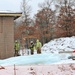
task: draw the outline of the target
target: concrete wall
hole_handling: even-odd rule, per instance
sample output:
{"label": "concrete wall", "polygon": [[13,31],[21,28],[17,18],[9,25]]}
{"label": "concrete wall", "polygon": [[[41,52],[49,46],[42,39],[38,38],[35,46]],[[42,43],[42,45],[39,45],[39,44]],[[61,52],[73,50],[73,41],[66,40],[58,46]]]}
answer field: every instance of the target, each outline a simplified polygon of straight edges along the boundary
{"label": "concrete wall", "polygon": [[14,56],[14,18],[12,17],[0,17],[0,59],[2,59]]}

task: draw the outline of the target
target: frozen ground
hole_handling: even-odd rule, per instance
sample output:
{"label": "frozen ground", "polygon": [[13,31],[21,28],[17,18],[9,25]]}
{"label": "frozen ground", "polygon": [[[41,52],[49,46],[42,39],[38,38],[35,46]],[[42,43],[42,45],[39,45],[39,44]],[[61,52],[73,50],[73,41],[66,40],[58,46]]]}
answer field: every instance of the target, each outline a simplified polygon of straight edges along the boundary
{"label": "frozen ground", "polygon": [[39,66],[35,65],[32,65],[28,66],[30,65],[26,66],[14,66],[16,67],[12,66],[7,66],[3,67],[6,69],[0,69],[0,75],[75,75],[75,64],[52,64],[48,65],[37,65]]}
{"label": "frozen ground", "polygon": [[[73,36],[74,37],[69,37],[56,39],[52,40],[48,43],[44,44],[42,48],[42,54],[37,54],[35,49],[35,54],[33,55],[27,55],[27,53],[24,49],[23,51],[21,50],[20,52],[22,56],[7,58],[9,59],[0,60],[0,75],[75,75],[75,60],[69,59],[67,58],[71,55],[75,55],[75,53],[59,53],[59,51],[71,51],[75,50],[75,37]],[[14,65],[15,63],[15,67]]]}
{"label": "frozen ground", "polygon": [[[27,65],[38,64],[36,65],[41,64],[49,64],[64,63],[75,63],[75,61],[67,58],[71,55],[74,55],[74,53],[65,53],[59,54],[59,51],[73,51],[75,48],[75,37],[73,36],[74,37],[69,37],[56,39],[52,40],[48,43],[44,44],[42,48],[42,54],[37,54],[35,49],[35,54],[33,55],[29,55],[31,54],[27,55],[27,51],[23,56],[13,57],[7,59],[1,60],[0,61],[0,65],[4,66],[11,65],[15,65],[13,64],[18,65]],[[22,56],[22,54],[22,49],[20,52]]]}
{"label": "frozen ground", "polygon": [[[42,64],[50,64],[61,63],[59,62],[63,63],[61,62],[67,63],[71,63],[69,62],[75,63],[75,61],[71,60],[68,59],[69,54],[64,55],[66,54],[57,54],[47,53],[49,54],[45,53],[43,54],[38,54],[26,56],[24,56],[12,57],[4,60],[0,60],[0,65],[4,66],[11,65],[15,65],[13,64],[18,65],[32,65],[37,64],[35,65]],[[68,62],[63,62],[66,61]]]}

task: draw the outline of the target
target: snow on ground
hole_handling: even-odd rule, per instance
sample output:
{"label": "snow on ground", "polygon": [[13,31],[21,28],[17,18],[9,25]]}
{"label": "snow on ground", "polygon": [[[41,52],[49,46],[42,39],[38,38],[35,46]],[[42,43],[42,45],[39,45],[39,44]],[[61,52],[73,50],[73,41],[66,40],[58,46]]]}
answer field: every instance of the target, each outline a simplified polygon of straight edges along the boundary
{"label": "snow on ground", "polygon": [[[37,54],[35,49],[35,54],[33,55],[29,55],[31,54],[27,55],[25,54],[24,56],[12,57],[7,59],[1,60],[0,61],[0,65],[4,66],[9,65],[15,65],[13,64],[18,65],[25,65],[40,64],[50,64],[61,63],[65,62],[63,63],[75,63],[75,61],[67,58],[73,54],[74,53],[64,53],[60,54],[57,52],[61,51],[74,50],[75,48],[75,37],[73,36],[74,37],[69,37],[56,39],[52,40],[48,43],[44,44],[42,48],[42,54]],[[22,53],[21,54],[22,56]]]}
{"label": "snow on ground", "polygon": [[[0,70],[0,75],[75,75],[75,65],[73,64],[65,64],[67,65],[63,64],[59,65],[53,64],[49,64],[51,65],[40,65],[36,66],[38,65],[35,65],[31,66],[33,65],[27,66],[9,66],[5,67],[5,69]],[[14,70],[15,70],[15,71],[14,72]]]}
{"label": "snow on ground", "polygon": [[42,50],[49,53],[49,52],[52,53],[58,53],[60,51],[70,51],[75,50],[75,36],[72,37],[60,38],[52,40],[49,42],[45,44],[44,45],[42,48]]}
{"label": "snow on ground", "polygon": [[[75,60],[69,59],[67,58],[71,55],[74,55],[75,53],[59,53],[59,51],[71,51],[75,50],[75,37],[73,36],[74,37],[69,37],[56,39],[52,40],[48,43],[44,44],[42,48],[42,54],[37,54],[35,49],[35,54],[33,55],[29,55],[31,54],[27,55],[28,50],[27,52],[28,48],[25,52],[25,50],[21,50],[20,53],[21,53],[22,56],[7,58],[9,59],[0,60],[0,75],[75,75]],[[24,53],[26,54],[22,55]],[[15,67],[14,65],[15,63]],[[17,71],[14,71],[15,70]]]}

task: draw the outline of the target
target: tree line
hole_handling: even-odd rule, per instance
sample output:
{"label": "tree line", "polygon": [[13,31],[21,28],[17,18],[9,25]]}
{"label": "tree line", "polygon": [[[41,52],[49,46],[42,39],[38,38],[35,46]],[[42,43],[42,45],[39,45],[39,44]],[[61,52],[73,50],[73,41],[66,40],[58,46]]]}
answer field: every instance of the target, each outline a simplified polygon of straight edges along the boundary
{"label": "tree line", "polygon": [[35,15],[34,16],[32,20],[30,17],[30,15],[31,11],[30,13],[31,9],[30,11],[31,8],[28,4],[27,6],[26,0],[23,0],[22,5],[22,10],[23,14],[22,19],[22,23],[18,26],[16,27],[15,34],[15,39],[20,39],[24,38],[21,36],[26,36],[26,38],[29,34],[31,37],[31,34],[34,36],[38,37],[44,45],[44,43],[46,43],[55,38],[64,37],[70,37],[75,35],[75,1],[73,0],[46,0],[42,3],[38,4],[39,8],[39,9]]}

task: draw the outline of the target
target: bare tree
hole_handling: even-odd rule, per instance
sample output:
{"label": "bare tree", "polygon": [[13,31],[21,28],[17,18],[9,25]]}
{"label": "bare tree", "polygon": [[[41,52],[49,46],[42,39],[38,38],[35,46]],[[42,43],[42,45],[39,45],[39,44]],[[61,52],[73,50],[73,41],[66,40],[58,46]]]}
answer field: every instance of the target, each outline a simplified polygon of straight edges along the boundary
{"label": "bare tree", "polygon": [[40,9],[42,9],[46,7],[47,8],[51,8],[51,6],[54,1],[55,0],[44,0],[44,2],[43,3],[39,3],[39,5],[38,5]]}
{"label": "bare tree", "polygon": [[22,16],[23,22],[25,26],[29,25],[31,20],[30,18],[31,6],[28,5],[29,0],[28,3],[26,0],[22,0],[21,7],[22,12],[23,12]]}
{"label": "bare tree", "polygon": [[[24,46],[25,40],[24,36],[28,36],[29,32],[27,28],[31,23],[32,21],[30,17],[31,7],[29,4],[28,6],[29,0],[28,1],[26,0],[22,0],[21,6],[22,14],[22,24],[25,29],[24,28],[21,32],[21,38],[22,46]],[[26,43],[28,44],[28,42],[30,40],[26,39],[28,41]]]}

